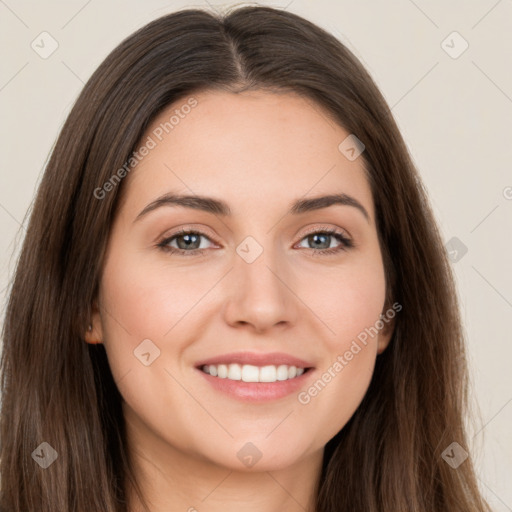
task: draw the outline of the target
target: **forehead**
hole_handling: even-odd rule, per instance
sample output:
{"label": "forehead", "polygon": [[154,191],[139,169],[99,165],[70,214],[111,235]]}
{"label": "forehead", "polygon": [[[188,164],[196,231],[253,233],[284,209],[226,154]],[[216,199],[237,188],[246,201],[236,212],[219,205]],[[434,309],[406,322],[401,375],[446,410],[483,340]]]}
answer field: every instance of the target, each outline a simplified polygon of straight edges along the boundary
{"label": "forehead", "polygon": [[335,122],[323,108],[310,100],[294,93],[276,93],[253,91],[236,94],[222,91],[203,91],[177,101],[169,106],[154,119],[142,139],[142,143],[152,147],[126,178],[125,203],[130,209],[143,207],[147,202],[168,191],[221,197],[229,203],[234,213],[279,203],[287,205],[297,198],[324,194],[343,193],[358,197],[373,218],[373,207],[370,189],[365,174],[363,159],[348,160],[337,148],[350,134]]}

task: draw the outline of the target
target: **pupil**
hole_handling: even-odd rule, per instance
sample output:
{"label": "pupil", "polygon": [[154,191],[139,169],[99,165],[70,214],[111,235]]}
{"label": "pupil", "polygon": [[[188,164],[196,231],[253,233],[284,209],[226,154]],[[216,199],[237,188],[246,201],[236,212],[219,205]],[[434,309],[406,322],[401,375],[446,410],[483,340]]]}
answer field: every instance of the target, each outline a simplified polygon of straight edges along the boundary
{"label": "pupil", "polygon": [[[190,239],[195,238],[196,238],[195,242],[197,243],[198,238],[199,239],[198,235],[192,234],[185,234],[187,235],[183,235],[177,239],[178,243],[178,246],[182,249],[190,248],[191,244],[195,243]],[[185,240],[185,242],[184,247],[181,246],[180,241],[181,239]],[[196,248],[198,247],[193,247]]]}
{"label": "pupil", "polygon": [[[328,235],[316,234],[313,235],[309,237],[315,241],[315,244],[318,240],[318,238],[324,238],[326,241],[328,237]],[[320,247],[323,248],[328,248],[329,245],[328,242],[326,247]],[[322,245],[322,241],[321,243],[320,241],[320,245]],[[325,245],[325,241],[324,243],[323,245]]]}

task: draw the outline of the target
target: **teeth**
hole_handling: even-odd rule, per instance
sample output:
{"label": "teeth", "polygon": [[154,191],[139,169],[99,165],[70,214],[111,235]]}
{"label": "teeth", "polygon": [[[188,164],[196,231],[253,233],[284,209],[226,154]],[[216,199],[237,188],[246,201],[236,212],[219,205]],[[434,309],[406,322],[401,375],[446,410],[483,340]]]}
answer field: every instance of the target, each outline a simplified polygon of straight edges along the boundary
{"label": "teeth", "polygon": [[220,378],[227,378],[228,374],[228,367],[225,365],[222,364],[217,366],[217,376]]}
{"label": "teeth", "polygon": [[289,380],[300,376],[305,372],[304,368],[298,368],[294,366],[282,365],[276,366],[272,365],[260,367],[251,365],[227,364],[220,364],[218,365],[205,365],[201,368],[204,372],[216,377],[247,382],[272,382]]}
{"label": "teeth", "polygon": [[[241,380],[242,376],[242,369],[240,365],[236,364],[233,364],[228,366],[228,373],[227,378],[231,380]],[[211,373],[211,367],[215,365],[211,365],[210,368],[210,375]]]}
{"label": "teeth", "polygon": [[277,371],[275,366],[265,366],[261,368],[260,369],[259,374],[259,378],[260,382],[275,382],[277,377]]}
{"label": "teeth", "polygon": [[255,366],[249,365],[244,365],[242,368],[242,380],[245,382],[259,382],[259,368]]}
{"label": "teeth", "polygon": [[281,365],[277,367],[277,380],[281,381],[289,379],[288,378],[288,367],[284,365]]}

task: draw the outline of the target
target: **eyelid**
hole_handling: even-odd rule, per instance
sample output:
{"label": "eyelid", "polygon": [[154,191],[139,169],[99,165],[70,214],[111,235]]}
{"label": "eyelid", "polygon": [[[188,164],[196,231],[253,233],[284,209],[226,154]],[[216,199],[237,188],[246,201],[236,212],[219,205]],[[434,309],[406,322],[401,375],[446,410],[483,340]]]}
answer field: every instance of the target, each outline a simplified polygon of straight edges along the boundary
{"label": "eyelid", "polygon": [[310,234],[324,231],[333,231],[351,240],[352,240],[352,236],[350,234],[346,229],[340,228],[336,226],[326,226],[328,225],[320,226],[316,225],[307,230],[306,228],[306,232],[302,234],[302,238],[301,239]]}
{"label": "eyelid", "polygon": [[161,242],[177,236],[183,234],[187,234],[192,232],[207,238],[219,245],[220,243],[215,235],[207,227],[194,225],[184,225],[174,230],[168,230],[162,235],[157,239]]}

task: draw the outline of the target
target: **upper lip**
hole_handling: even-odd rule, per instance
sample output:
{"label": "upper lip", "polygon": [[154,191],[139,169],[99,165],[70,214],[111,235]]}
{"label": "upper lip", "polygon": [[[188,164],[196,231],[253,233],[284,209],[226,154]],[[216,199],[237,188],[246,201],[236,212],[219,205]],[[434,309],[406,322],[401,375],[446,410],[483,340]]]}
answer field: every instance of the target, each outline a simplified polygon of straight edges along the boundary
{"label": "upper lip", "polygon": [[279,352],[269,353],[239,352],[234,353],[229,353],[209,358],[201,361],[196,364],[196,367],[200,368],[205,365],[233,364],[261,366],[274,365],[278,366],[283,365],[294,366],[302,368],[310,368],[314,365],[307,361],[288,354]]}

